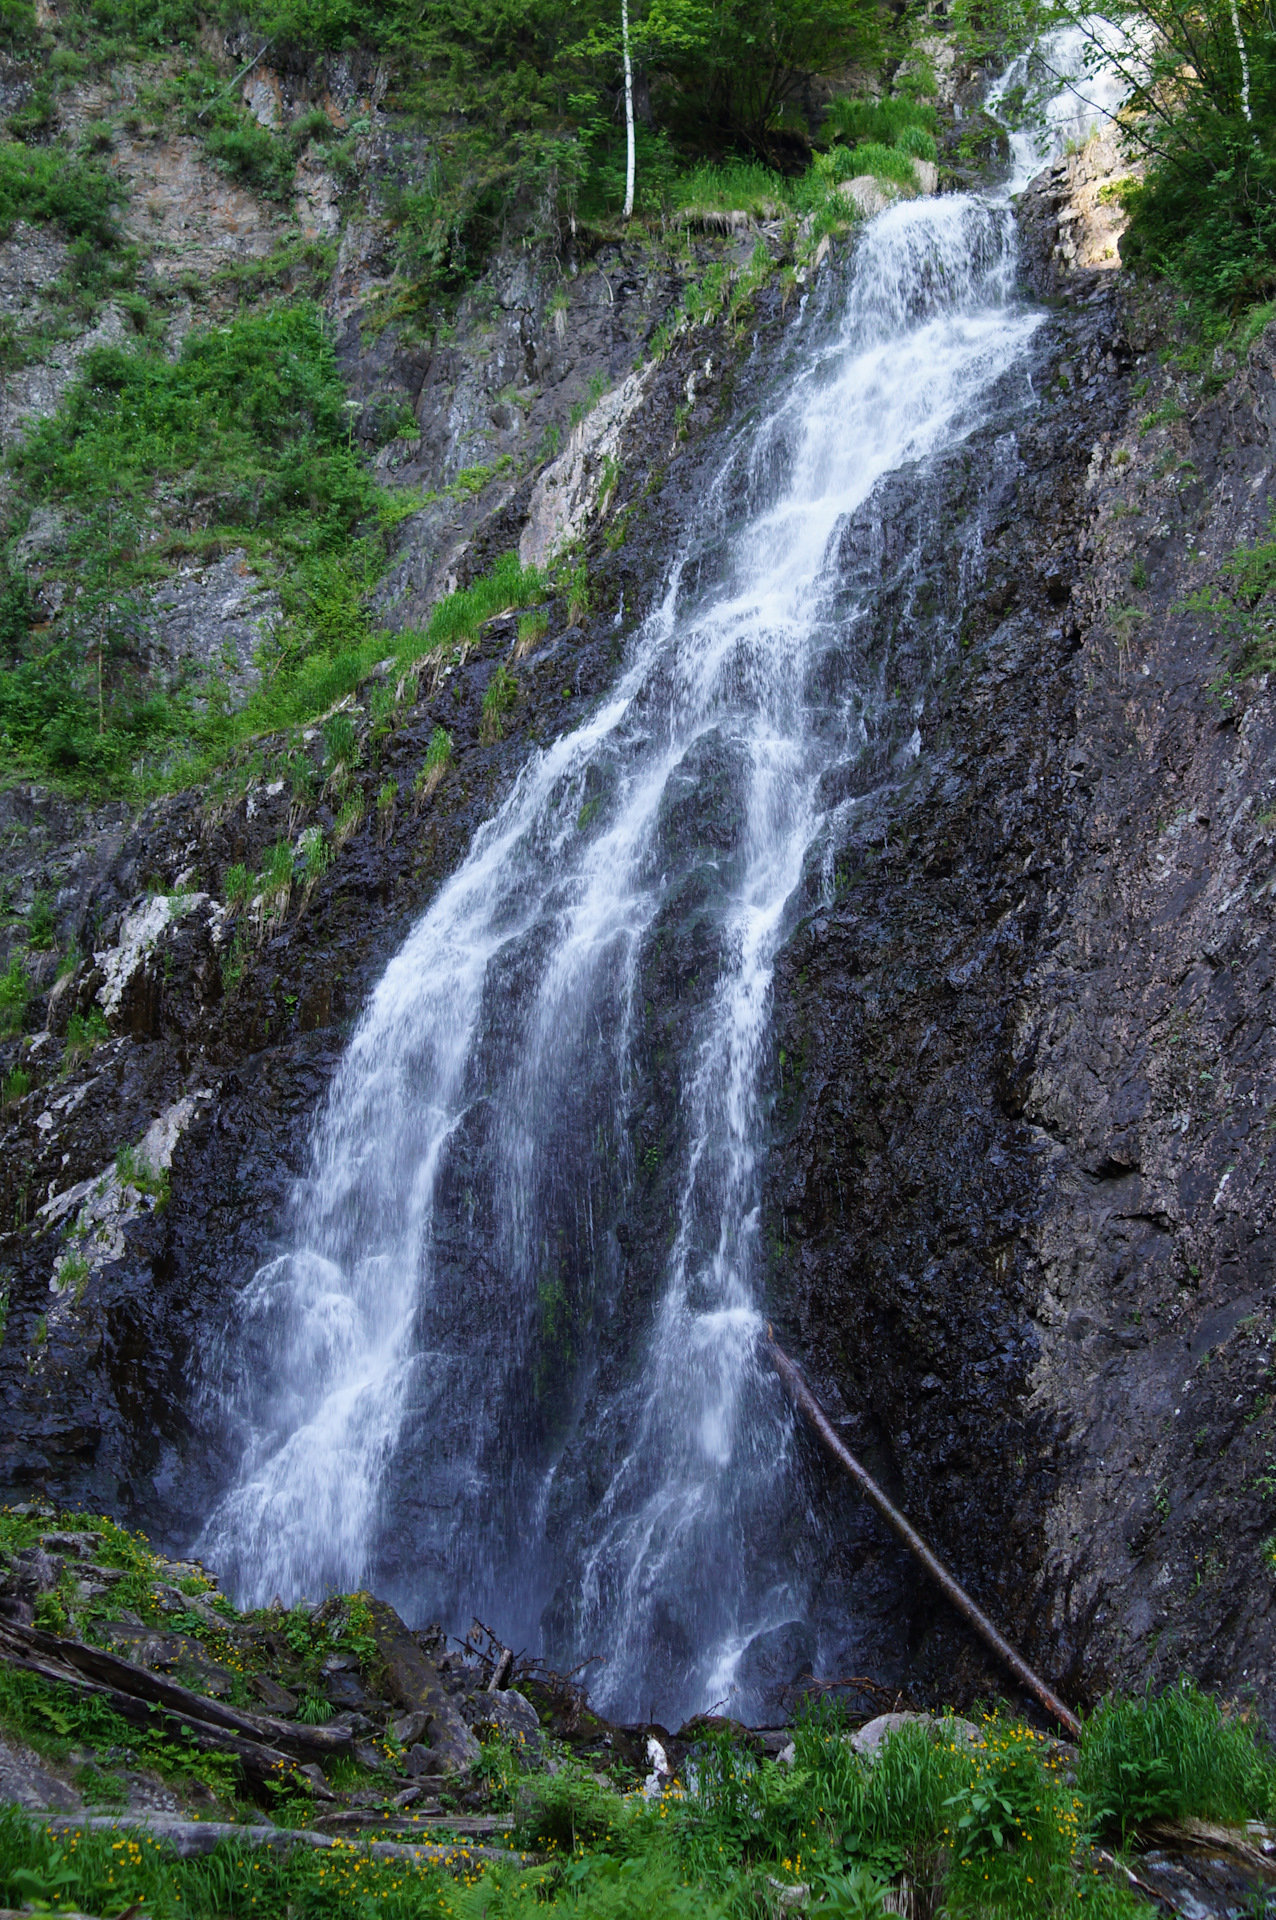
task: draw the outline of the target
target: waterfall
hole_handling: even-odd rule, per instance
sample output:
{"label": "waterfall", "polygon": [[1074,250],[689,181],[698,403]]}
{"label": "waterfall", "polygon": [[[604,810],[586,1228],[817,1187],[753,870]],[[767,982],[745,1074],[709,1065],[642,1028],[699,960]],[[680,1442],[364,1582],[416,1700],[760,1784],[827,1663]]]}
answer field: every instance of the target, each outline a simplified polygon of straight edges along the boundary
{"label": "waterfall", "polygon": [[[1031,407],[1031,340],[1043,317],[1016,297],[1016,233],[1009,198],[1040,162],[1041,142],[1017,136],[1012,180],[999,191],[901,202],[864,226],[845,271],[827,269],[801,320],[790,370],[769,405],[739,424],[649,616],[631,639],[614,690],[575,728],[531,754],[510,794],[384,971],[320,1111],[279,1254],[242,1293],[208,1378],[219,1416],[243,1442],[242,1468],[199,1543],[244,1604],[372,1583],[411,1615],[465,1627],[473,1610],[526,1643],[575,1658],[597,1652],[593,1696],[619,1714],[757,1705],[749,1653],[818,1611],[814,1571],[785,1535],[785,1515],[802,1505],[788,1413],[756,1354],[762,1311],[760,1164],[765,1132],[763,1081],[772,969],[800,902],[831,888],[835,833],[868,793],[902,779],[919,750],[926,687],[892,688],[873,649],[870,580],[882,574],[874,504],[887,478],[926,473],[1006,404]],[[951,565],[979,572],[977,527]]]}

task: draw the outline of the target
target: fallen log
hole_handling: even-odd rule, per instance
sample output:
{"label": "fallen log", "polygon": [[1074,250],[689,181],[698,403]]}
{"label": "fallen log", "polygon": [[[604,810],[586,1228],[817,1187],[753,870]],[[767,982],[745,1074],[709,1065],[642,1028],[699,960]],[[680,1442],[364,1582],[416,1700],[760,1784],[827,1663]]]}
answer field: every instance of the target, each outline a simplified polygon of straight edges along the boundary
{"label": "fallen log", "polygon": [[354,1739],[348,1727],[311,1726],[235,1709],[214,1698],[198,1694],[110,1651],[5,1621],[0,1624],[0,1641],[11,1640],[117,1690],[155,1703],[192,1720],[198,1720],[316,1760],[351,1754]]}
{"label": "fallen log", "polygon": [[[238,1761],[248,1779],[260,1784],[279,1784],[299,1769],[295,1757],[231,1731],[87,1678],[73,1668],[14,1649],[0,1636],[0,1661],[19,1670],[30,1672],[53,1684],[62,1685],[101,1700],[129,1724],[168,1735],[175,1728],[175,1743],[191,1745],[202,1751],[224,1754]],[[309,1787],[321,1798],[335,1798],[331,1791],[307,1774]]]}
{"label": "fallen log", "polygon": [[542,1856],[520,1854],[509,1849],[437,1843],[368,1842],[366,1846],[306,1829],[190,1819],[169,1814],[140,1812],[117,1815],[61,1815],[42,1818],[41,1823],[49,1832],[98,1831],[142,1832],[168,1847],[181,1858],[197,1857],[211,1852],[221,1841],[231,1841],[250,1847],[279,1851],[294,1847],[365,1852],[375,1858],[441,1866],[460,1873],[477,1861],[517,1865]]}
{"label": "fallen log", "polygon": [[853,1454],[845,1447],[794,1363],[777,1344],[771,1327],[767,1329],[768,1355],[793,1402],[829,1454],[850,1475],[873,1506],[958,1611],[1005,1666],[1075,1740],[1082,1731],[1079,1719],[1034,1671],[992,1623]]}

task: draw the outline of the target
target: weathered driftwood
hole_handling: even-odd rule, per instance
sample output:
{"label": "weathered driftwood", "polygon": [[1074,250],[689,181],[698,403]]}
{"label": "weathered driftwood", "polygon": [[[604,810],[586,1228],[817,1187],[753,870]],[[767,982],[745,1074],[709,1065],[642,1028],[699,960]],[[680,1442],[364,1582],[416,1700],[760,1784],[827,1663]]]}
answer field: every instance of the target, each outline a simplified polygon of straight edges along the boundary
{"label": "weathered driftwood", "polygon": [[92,1680],[163,1707],[182,1716],[231,1731],[306,1757],[319,1760],[352,1753],[353,1739],[348,1727],[311,1726],[236,1709],[208,1696],[198,1694],[110,1651],[7,1622],[0,1624],[0,1640],[15,1640],[32,1652],[66,1664]]}
{"label": "weathered driftwood", "polygon": [[[41,1824],[53,1833],[80,1830],[146,1833],[184,1859],[210,1853],[219,1842],[232,1841],[245,1846],[280,1851],[295,1846],[353,1851],[356,1843],[306,1829],[240,1825],[230,1822],[194,1820],[164,1813],[130,1813],[118,1815],[58,1815],[43,1818]],[[477,1860],[517,1865],[534,1856],[523,1856],[511,1850],[469,1845],[432,1843],[416,1844],[374,1841],[358,1849],[374,1858],[437,1865],[462,1873]]]}
{"label": "weathered driftwood", "polygon": [[792,1400],[826,1450],[848,1474],[945,1595],[1014,1676],[1074,1738],[1080,1737],[1081,1727],[1078,1718],[1039,1677],[967,1593],[858,1460],[848,1451],[791,1359],[781,1350],[768,1326],[767,1343],[769,1356]]}

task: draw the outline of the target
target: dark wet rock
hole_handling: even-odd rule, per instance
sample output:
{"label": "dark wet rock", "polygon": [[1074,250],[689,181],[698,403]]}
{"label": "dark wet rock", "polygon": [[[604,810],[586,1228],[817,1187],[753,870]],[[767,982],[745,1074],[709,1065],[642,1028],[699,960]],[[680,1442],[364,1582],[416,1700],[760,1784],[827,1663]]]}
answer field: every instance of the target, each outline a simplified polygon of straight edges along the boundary
{"label": "dark wet rock", "polygon": [[10,1736],[0,1737],[0,1801],[13,1803],[30,1812],[71,1811],[83,1805],[80,1794],[58,1776],[28,1748]]}
{"label": "dark wet rock", "polygon": [[356,1674],[340,1671],[325,1676],[324,1689],[327,1698],[334,1707],[345,1710],[358,1710],[367,1704],[368,1696]]}
{"label": "dark wet rock", "polygon": [[252,1690],[270,1714],[286,1718],[295,1714],[298,1702],[297,1696],[268,1675],[254,1674],[250,1682]]}
{"label": "dark wet rock", "polygon": [[165,1632],[145,1627],[138,1628],[108,1620],[97,1627],[98,1637],[121,1657],[149,1670],[170,1675],[185,1685],[220,1698],[228,1698],[233,1690],[236,1677],[231,1669],[211,1657],[201,1641],[187,1634]]}
{"label": "dark wet rock", "polygon": [[539,1717],[531,1703],[517,1689],[503,1689],[495,1692],[481,1691],[472,1696],[463,1712],[469,1726],[481,1741],[494,1737],[505,1737],[527,1761],[539,1756],[542,1746]]}
{"label": "dark wet rock", "polygon": [[411,1714],[424,1716],[423,1733],[428,1737],[428,1750],[414,1745],[409,1756],[410,1773],[443,1773],[468,1771],[479,1758],[479,1747],[442,1684],[434,1664],[428,1660],[394,1609],[384,1602],[375,1599],[367,1602],[388,1696]]}
{"label": "dark wet rock", "polygon": [[54,1589],[60,1576],[61,1566],[40,1547],[32,1547],[14,1554],[9,1560],[2,1577],[6,1593],[18,1599],[29,1601]]}
{"label": "dark wet rock", "polygon": [[751,1698],[756,1693],[769,1705],[782,1707],[791,1703],[795,1684],[811,1674],[818,1649],[818,1635],[808,1623],[794,1620],[787,1622],[755,1637],[742,1656],[736,1671],[736,1685]]}

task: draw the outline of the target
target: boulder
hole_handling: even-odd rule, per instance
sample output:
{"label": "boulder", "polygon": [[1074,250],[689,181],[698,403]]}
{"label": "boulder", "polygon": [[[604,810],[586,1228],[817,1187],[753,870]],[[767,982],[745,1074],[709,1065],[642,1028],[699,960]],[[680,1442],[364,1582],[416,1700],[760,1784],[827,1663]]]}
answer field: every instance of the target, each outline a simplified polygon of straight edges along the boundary
{"label": "boulder", "polygon": [[385,1669],[385,1691],[390,1698],[408,1713],[424,1712],[432,1772],[442,1773],[468,1771],[479,1758],[480,1747],[444,1688],[435,1665],[427,1658],[396,1611],[386,1603],[372,1598],[368,1603],[377,1650]]}
{"label": "boulder", "polygon": [[906,1725],[922,1724],[934,1735],[942,1730],[972,1743],[981,1737],[979,1729],[969,1721],[955,1717],[942,1719],[930,1714],[919,1712],[895,1712],[878,1716],[846,1737],[853,1749],[870,1760],[875,1759],[883,1741]]}
{"label": "boulder", "polygon": [[508,1738],[514,1746],[525,1754],[538,1755],[541,1747],[540,1723],[535,1709],[524,1695],[513,1688],[476,1694],[467,1704],[467,1717],[472,1728],[477,1734]]}

